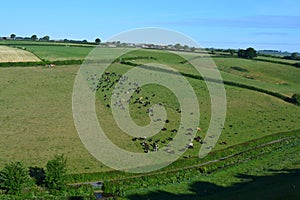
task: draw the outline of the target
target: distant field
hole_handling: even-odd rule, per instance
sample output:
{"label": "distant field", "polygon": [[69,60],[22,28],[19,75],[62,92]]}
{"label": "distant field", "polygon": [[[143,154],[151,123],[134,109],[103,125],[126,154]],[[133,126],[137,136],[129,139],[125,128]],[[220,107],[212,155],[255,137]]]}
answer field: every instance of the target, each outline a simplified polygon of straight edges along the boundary
{"label": "distant field", "polygon": [[244,83],[248,85],[252,85],[261,88],[265,88],[269,90],[276,91],[289,95],[299,92],[300,83],[299,79],[300,75],[300,70],[297,68],[291,66],[266,62],[236,58],[212,58],[222,73],[223,79],[226,80]]}
{"label": "distant field", "polygon": [[54,45],[44,46],[35,45],[29,46],[31,45],[25,45],[27,46],[22,46],[27,50],[37,55],[41,58],[45,60],[53,61],[58,60],[75,60],[84,59],[88,54],[94,47],[86,46],[88,47],[81,47],[69,45],[52,46]]}
{"label": "distant field", "polygon": [[49,46],[66,46],[64,45],[73,46],[89,47],[93,47],[96,45],[87,44],[83,44],[77,43],[79,44],[74,43],[62,42],[51,42],[35,41],[31,41],[13,40],[0,40],[0,44],[12,46],[16,46],[20,45],[20,46],[24,45],[24,46],[28,45],[32,45]]}
{"label": "distant field", "polygon": [[256,58],[261,59],[273,61],[285,62],[286,63],[293,64],[297,62],[300,62],[300,61],[292,60],[277,58],[267,57],[263,56],[259,56]]}
{"label": "distant field", "polygon": [[[223,80],[232,81],[261,88],[288,95],[292,95],[299,91],[300,83],[299,79],[300,75],[300,70],[292,66],[261,61],[227,57],[222,58],[218,57],[212,57],[222,76]],[[197,73],[197,71],[187,63],[183,64],[181,63],[185,59],[178,57],[166,56],[166,53],[162,53],[162,51],[152,50],[145,51],[140,51],[138,55],[146,56],[151,52],[152,57],[158,58],[160,62],[170,65],[181,72],[192,74]],[[188,59],[199,58],[204,60],[209,58],[201,58],[206,54],[179,52],[179,55],[185,55]],[[132,61],[139,64],[143,64],[149,62],[148,60],[141,60]],[[136,52],[130,52],[128,56],[133,57],[137,56]]]}
{"label": "distant field", "polygon": [[40,59],[33,54],[27,51],[20,49],[7,46],[0,45],[0,62],[29,62],[40,61]]}
{"label": "distant field", "polygon": [[[72,98],[73,84],[79,65],[70,65],[68,66],[58,66],[54,68],[34,67],[20,67],[0,68],[0,108],[1,112],[0,119],[0,165],[12,161],[23,160],[27,166],[34,165],[43,166],[55,154],[64,153],[68,159],[70,173],[80,173],[110,170],[90,156],[81,143],[74,126],[71,106]],[[230,86],[226,86],[226,91],[228,104],[226,122],[220,141],[226,141],[227,145],[217,144],[214,150],[218,150],[254,139],[279,132],[300,128],[300,107],[290,104],[268,95],[245,89]],[[295,93],[299,87],[299,69],[288,66],[264,62],[233,58],[215,58],[214,60],[220,68],[224,79],[257,86],[288,94]],[[110,138],[119,146],[130,151],[143,152],[141,145],[137,142],[133,142],[132,138],[120,131],[113,120],[110,111],[106,105],[108,101],[103,99],[104,95],[99,91],[97,95],[96,107],[99,119]],[[144,97],[156,94],[157,98],[151,99],[152,103],[162,101],[167,105],[170,122],[166,125],[169,130],[176,128],[178,116],[175,98],[169,91],[157,86],[145,86],[140,94]],[[92,48],[66,47],[28,46],[28,49],[34,50],[49,59],[77,59],[84,58]],[[202,81],[187,77],[198,97],[201,114],[200,125],[203,130],[198,135],[205,136],[210,118],[210,101],[205,83]],[[162,51],[152,50],[141,50],[143,51],[132,52],[124,56],[152,56],[157,58],[156,62],[168,65],[182,72],[196,74],[195,70],[187,64],[181,64],[182,58]],[[131,111],[137,124],[145,124],[149,119],[144,108],[142,109],[132,106]],[[113,64],[108,70],[112,72],[123,73],[133,67],[122,64]],[[197,156],[200,144],[196,143],[194,149],[189,149],[185,155]],[[156,136],[164,140],[173,135],[168,131],[164,133],[160,133]],[[135,59],[135,63],[142,63],[153,62],[153,60],[141,59]],[[244,78],[246,74],[255,78],[253,79]],[[277,85],[277,82],[283,82],[288,84]],[[231,69],[234,65],[241,68]],[[192,53],[191,58],[196,55]]]}

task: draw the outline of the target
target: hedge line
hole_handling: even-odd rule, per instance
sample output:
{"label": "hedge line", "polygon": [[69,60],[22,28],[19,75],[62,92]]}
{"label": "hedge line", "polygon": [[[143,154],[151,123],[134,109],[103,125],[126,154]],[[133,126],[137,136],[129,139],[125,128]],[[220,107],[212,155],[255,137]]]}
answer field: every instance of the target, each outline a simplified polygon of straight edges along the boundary
{"label": "hedge line", "polygon": [[80,59],[82,60],[65,60],[49,61],[45,60],[36,62],[4,62],[0,63],[0,67],[16,67],[37,66],[41,66],[50,64],[61,65],[67,65],[82,64],[84,60]]}
{"label": "hedge line", "polygon": [[187,60],[186,59],[184,60],[179,62],[180,64],[184,64],[188,63],[193,60],[200,58],[213,58],[211,59],[216,58],[233,58],[234,56],[223,54],[222,55],[208,56],[198,56],[191,58]]}
{"label": "hedge line", "polygon": [[49,61],[45,61],[46,64],[50,64],[61,65],[71,65],[78,64],[82,64],[84,60],[82,59],[78,59],[80,60],[65,60]]}
{"label": "hedge line", "polygon": [[[169,171],[177,171],[188,166],[193,166],[198,165],[217,159],[242,152],[248,151],[258,146],[269,142],[287,137],[293,137],[299,135],[300,129],[291,131],[277,133],[260,138],[244,143],[232,146],[225,149],[220,150],[211,152],[203,159],[199,159],[197,156],[188,158],[189,159],[182,158],[178,160],[172,164],[167,167],[153,173],[149,173],[148,175],[159,174],[163,174]],[[136,174],[128,173],[121,171],[111,171],[109,172],[88,173],[78,174],[69,174],[67,177],[67,182],[72,183],[90,181],[102,181],[104,180],[109,181],[118,180],[134,176],[138,176]]]}
{"label": "hedge line", "polygon": [[158,174],[145,175],[141,177],[137,177],[129,178],[121,180],[108,181],[104,182],[103,188],[106,193],[110,193],[115,194],[121,196],[125,195],[126,190],[131,190],[141,188],[145,188],[149,186],[155,186],[168,184],[173,183],[179,183],[183,181],[188,181],[192,179],[196,179],[201,176],[205,173],[211,173],[218,170],[240,163],[248,161],[264,154],[271,153],[271,152],[279,149],[284,148],[289,144],[293,147],[299,145],[299,139],[287,140],[265,146],[261,148],[252,149],[251,151],[247,151],[239,153],[234,156],[212,163],[199,167],[195,167],[187,169],[182,169],[175,171],[165,173],[164,175]]}
{"label": "hedge line", "polygon": [[[208,81],[222,84],[223,83],[226,85],[242,88],[251,90],[256,91],[258,92],[267,94],[280,99],[289,103],[295,104],[295,101],[290,97],[284,95],[277,92],[271,91],[253,86],[240,83],[229,81],[223,80],[219,80],[208,78],[205,79]],[[203,80],[204,80],[203,77],[202,77],[198,75],[193,75],[186,73],[180,73],[183,75],[187,77]]]}
{"label": "hedge line", "polygon": [[273,60],[260,58],[255,58],[254,60],[260,61],[273,63],[276,64],[280,64],[292,66],[295,66],[295,64],[293,63],[284,62],[284,61]]}
{"label": "hedge line", "polygon": [[[293,98],[286,96],[277,92],[275,92],[260,88],[257,87],[244,84],[230,81],[213,79],[211,78],[206,78],[205,80],[208,81],[223,84],[238,87],[255,91],[267,94],[273,96],[289,103],[291,103],[296,104]],[[146,68],[150,70],[154,70],[163,72],[168,73],[175,73],[175,74],[177,73],[171,70],[158,68],[152,66],[142,65],[130,62],[131,61],[121,61],[121,64],[129,65],[135,67],[140,66],[144,68]],[[199,75],[195,75],[187,73],[181,72],[182,75],[188,77],[200,80],[204,80],[205,79],[203,77]]]}
{"label": "hedge line", "polygon": [[[89,42],[87,43],[71,43],[73,42],[61,43],[49,42],[49,44],[47,44],[39,43],[37,40],[35,45],[35,43],[16,43],[4,44],[7,46],[17,47],[22,46],[56,46],[63,47],[68,46],[73,47],[77,47],[94,48],[96,45],[97,47],[97,44]],[[93,45],[95,46],[92,46]]]}
{"label": "hedge line", "polygon": [[28,66],[36,66],[45,65],[45,62],[41,61],[37,62],[2,62],[0,63],[0,67],[10,67],[19,66],[23,67]]}

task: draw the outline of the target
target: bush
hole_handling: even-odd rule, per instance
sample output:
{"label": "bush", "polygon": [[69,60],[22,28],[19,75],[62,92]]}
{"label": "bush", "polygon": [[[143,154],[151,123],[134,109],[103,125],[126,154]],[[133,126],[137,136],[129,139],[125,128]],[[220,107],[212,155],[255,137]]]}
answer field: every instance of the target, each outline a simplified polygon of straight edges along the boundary
{"label": "bush", "polygon": [[298,62],[294,64],[295,67],[300,68],[300,62]]}
{"label": "bush", "polygon": [[292,99],[292,102],[297,105],[300,105],[300,94],[294,94],[291,99]]}
{"label": "bush", "polygon": [[8,194],[19,195],[24,188],[30,185],[31,181],[29,174],[29,172],[27,168],[25,168],[23,164],[19,162],[12,162],[14,163],[6,164],[4,168],[0,173],[0,186],[7,191]]}
{"label": "bush", "polygon": [[60,155],[58,156],[54,156],[56,157],[52,160],[48,161],[47,166],[46,164],[45,183],[47,188],[57,190],[63,191],[66,187],[66,164],[67,162],[65,157],[63,156],[65,155]]}

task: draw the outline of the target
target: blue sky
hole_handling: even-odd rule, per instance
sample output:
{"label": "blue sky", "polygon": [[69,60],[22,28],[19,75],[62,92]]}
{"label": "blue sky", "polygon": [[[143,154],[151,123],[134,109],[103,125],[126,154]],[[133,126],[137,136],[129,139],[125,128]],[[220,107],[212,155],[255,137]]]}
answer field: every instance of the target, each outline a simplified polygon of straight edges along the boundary
{"label": "blue sky", "polygon": [[300,0],[267,0],[263,1],[253,0],[218,0],[212,1],[190,0],[138,0],[125,1],[119,0],[54,0],[50,1],[32,0],[24,1],[2,1],[0,5],[1,10],[0,15],[1,21],[0,32],[0,36],[9,35],[14,32],[17,36],[30,36],[35,33],[40,37],[48,35],[53,39],[65,38],[82,40],[85,39],[92,41],[99,36],[103,41],[111,36],[127,30],[145,27],[158,27],[176,30],[193,38],[203,47],[232,48],[246,48],[250,46],[259,49],[269,49],[293,51],[300,51]]}

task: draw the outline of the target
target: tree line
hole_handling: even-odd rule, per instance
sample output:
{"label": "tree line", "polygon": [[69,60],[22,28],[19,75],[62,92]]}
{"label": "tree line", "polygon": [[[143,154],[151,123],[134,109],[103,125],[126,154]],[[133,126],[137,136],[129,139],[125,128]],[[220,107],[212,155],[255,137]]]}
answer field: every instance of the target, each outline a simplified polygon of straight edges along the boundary
{"label": "tree line", "polygon": [[[9,36],[11,37],[2,37],[3,40],[9,40],[7,39],[14,40],[19,40],[23,41],[21,40],[28,41],[42,41],[47,42],[52,41],[54,40],[50,40],[50,36],[47,35],[39,38],[38,37],[36,34],[34,34],[30,37],[17,37],[17,35],[13,33]],[[81,40],[83,41],[77,40],[71,40],[65,39],[62,41],[66,42],[81,43],[88,43],[86,44],[92,43],[85,40]],[[96,38],[93,44],[99,44],[101,43],[101,39],[100,38]]]}

